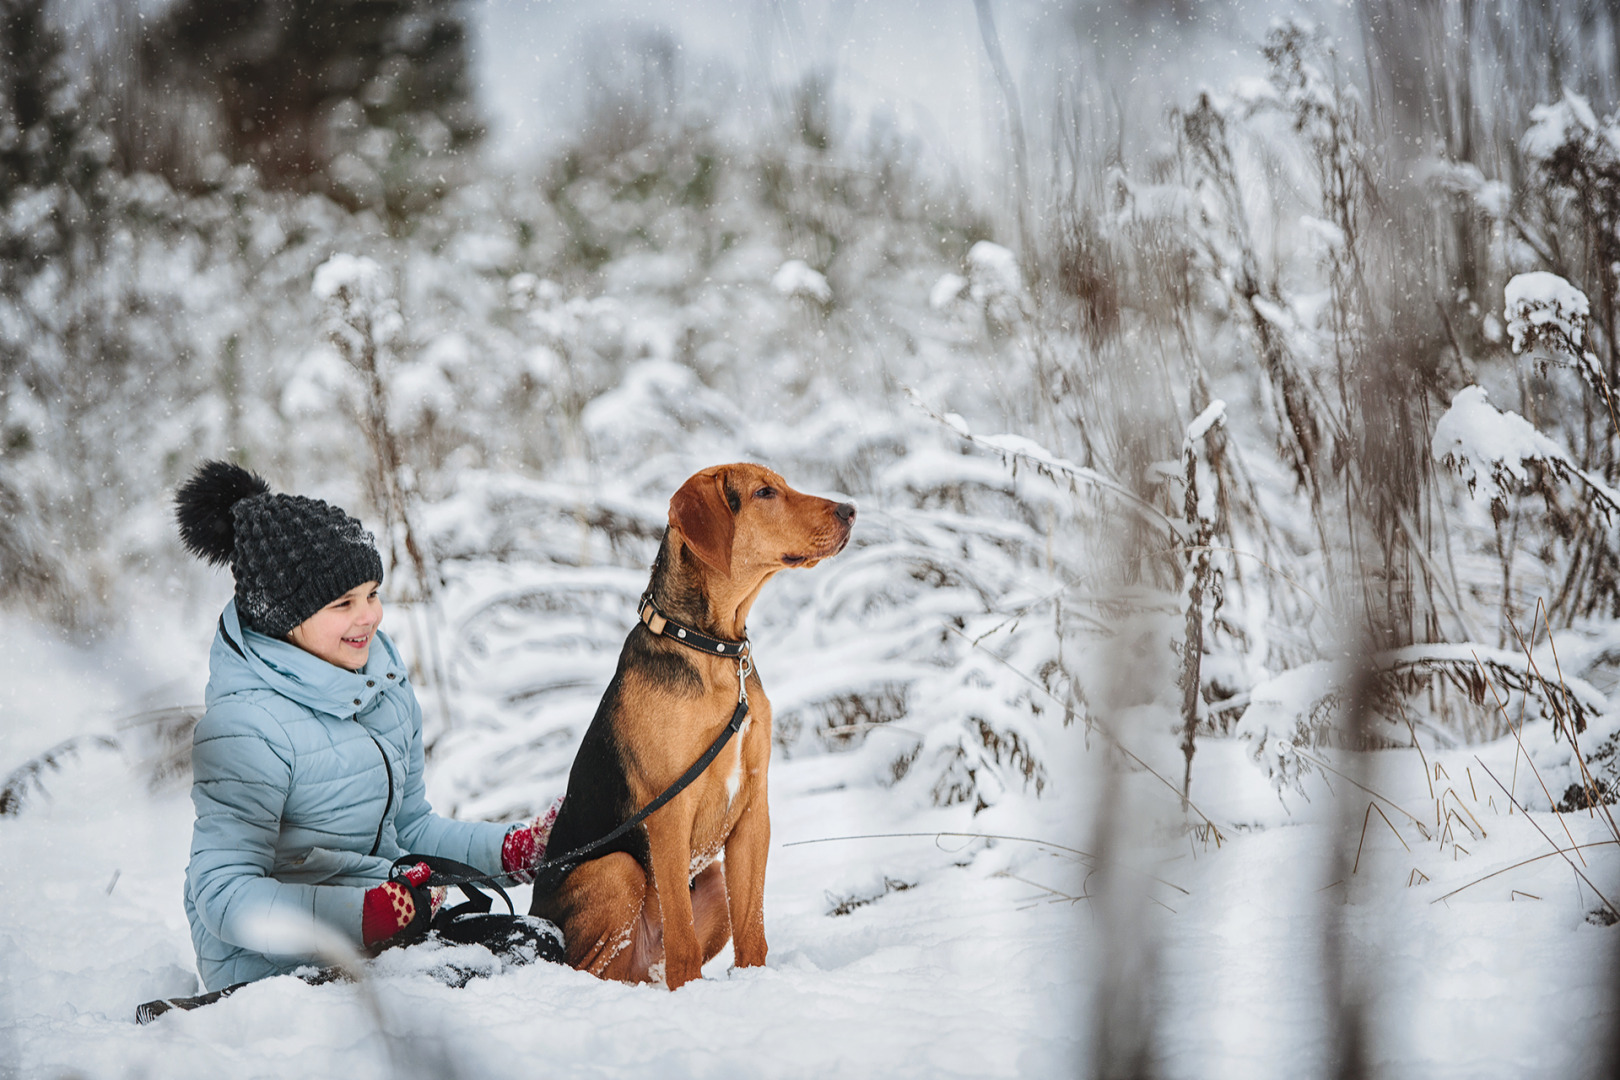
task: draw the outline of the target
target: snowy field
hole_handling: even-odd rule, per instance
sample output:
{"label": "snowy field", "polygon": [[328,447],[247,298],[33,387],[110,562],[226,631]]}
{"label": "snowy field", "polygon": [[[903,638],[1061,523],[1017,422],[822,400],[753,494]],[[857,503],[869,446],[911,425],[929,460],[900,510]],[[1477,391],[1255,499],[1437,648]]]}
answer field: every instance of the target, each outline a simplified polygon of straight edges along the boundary
{"label": "snowy field", "polygon": [[[432,957],[389,956],[363,985],[308,986],[289,978],[269,980],[210,1008],[135,1026],[135,1003],[196,988],[181,899],[191,813],[183,783],[149,789],[137,752],[84,745],[0,829],[5,859],[0,1075],[23,1077],[513,1076],[1050,1077],[1086,1075],[1108,965],[1119,960],[1094,902],[1139,908],[1131,962],[1160,1022],[1154,1073],[1173,1077],[1301,1077],[1333,1072],[1326,1006],[1336,993],[1320,957],[1334,940],[1347,966],[1369,980],[1366,1014],[1375,1075],[1395,1077],[1594,1076],[1595,1044],[1614,1013],[1607,993],[1613,932],[1586,919],[1598,904],[1541,833],[1600,844],[1605,830],[1591,814],[1512,814],[1485,770],[1511,783],[1516,747],[1513,737],[1470,751],[1430,752],[1427,767],[1412,750],[1332,758],[1385,798],[1375,799],[1335,776],[1284,806],[1238,741],[1208,742],[1198,756],[1192,799],[1226,834],[1222,845],[1152,836],[1102,882],[1074,852],[1094,842],[1098,791],[1173,821],[1176,797],[1143,772],[1126,772],[1124,787],[1106,785],[1078,729],[1048,744],[1055,780],[1040,800],[1012,800],[974,816],[964,807],[926,809],[867,779],[859,752],[780,759],[773,764],[768,968],[738,973],[724,953],[679,993],[610,984],[558,966],[509,970],[453,991],[419,971]],[[8,618],[3,707],[9,716],[48,710],[83,735],[129,736],[114,723],[162,700],[184,703],[204,643],[198,633],[153,621],[139,637],[89,653],[50,642],[46,630]],[[45,733],[7,727],[6,762],[44,750]],[[1613,882],[1613,842],[1585,852],[1591,879]],[[430,765],[430,780],[456,773],[452,753]],[[1449,814],[1445,833],[1433,827],[1437,805]],[[1358,852],[1363,810],[1375,811]],[[769,681],[771,643],[760,642]],[[1535,786],[1521,760],[1519,786]]]}

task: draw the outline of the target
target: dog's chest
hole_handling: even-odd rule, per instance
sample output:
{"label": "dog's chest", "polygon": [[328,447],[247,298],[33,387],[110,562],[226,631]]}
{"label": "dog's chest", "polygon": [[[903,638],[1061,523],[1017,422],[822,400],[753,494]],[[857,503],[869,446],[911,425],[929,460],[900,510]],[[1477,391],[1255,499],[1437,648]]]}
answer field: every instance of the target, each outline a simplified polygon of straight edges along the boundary
{"label": "dog's chest", "polygon": [[769,724],[768,715],[762,720],[758,711],[753,711],[744,721],[738,733],[711,766],[715,776],[706,787],[705,795],[694,818],[691,842],[691,874],[696,875],[718,858],[741,816],[748,811],[759,787],[754,770],[763,770],[757,739],[766,739],[768,756]]}

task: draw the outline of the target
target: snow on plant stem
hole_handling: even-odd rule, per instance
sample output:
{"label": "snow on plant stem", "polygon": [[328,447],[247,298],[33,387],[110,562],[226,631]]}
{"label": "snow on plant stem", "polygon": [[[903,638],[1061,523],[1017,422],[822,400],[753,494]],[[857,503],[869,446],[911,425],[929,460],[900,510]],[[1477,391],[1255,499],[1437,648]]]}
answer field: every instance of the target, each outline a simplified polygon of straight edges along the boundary
{"label": "snow on plant stem", "polygon": [[[1552,722],[1555,734],[1567,724],[1577,733],[1608,709],[1605,696],[1587,681],[1561,672],[1550,646],[1528,653],[1467,642],[1415,644],[1366,656],[1367,671],[1376,677],[1380,694],[1407,694],[1401,680],[1416,677],[1442,679],[1486,707],[1516,693],[1535,705],[1541,717]],[[1286,787],[1304,793],[1303,778],[1314,770],[1308,757],[1300,753],[1334,745],[1340,711],[1349,697],[1356,669],[1347,659],[1311,661],[1257,684],[1250,690],[1248,704],[1232,734],[1249,744],[1250,757],[1268,774],[1279,795]]]}
{"label": "snow on plant stem", "polygon": [[1014,433],[982,434],[974,432],[960,414],[952,412],[941,415],[928,406],[915,391],[908,388],[907,393],[912,402],[967,442],[991,450],[1016,469],[1020,463],[1033,467],[1038,474],[1055,481],[1066,480],[1071,493],[1078,493],[1079,484],[1087,484],[1114,494],[1139,513],[1146,522],[1164,531],[1170,538],[1178,541],[1184,539],[1182,524],[1140,497],[1118,482],[1093,469],[1058,456],[1034,440]]}
{"label": "snow on plant stem", "polygon": [[1196,748],[1195,737],[1201,718],[1202,653],[1204,648],[1205,594],[1213,592],[1217,609],[1219,605],[1219,574],[1212,567],[1210,544],[1214,534],[1218,505],[1218,481],[1216,471],[1210,467],[1204,441],[1212,428],[1224,420],[1225,401],[1215,400],[1189,425],[1183,449],[1185,473],[1184,520],[1190,534],[1183,583],[1185,624],[1178,684],[1182,692],[1184,775],[1183,798],[1190,793],[1192,763]]}
{"label": "snow on plant stem", "polygon": [[1543,344],[1558,352],[1580,356],[1589,317],[1589,300],[1583,292],[1558,275],[1543,270],[1516,275],[1504,287],[1504,309],[1513,352],[1518,353]]}
{"label": "snow on plant stem", "polygon": [[771,283],[773,289],[782,296],[808,299],[824,306],[832,304],[833,292],[825,276],[812,268],[802,260],[794,259],[783,263],[773,276]]}
{"label": "snow on plant stem", "polygon": [[1567,451],[1515,412],[1499,412],[1489,402],[1485,388],[1475,385],[1460,390],[1437,425],[1430,446],[1434,459],[1462,476],[1474,498],[1488,498],[1494,514],[1506,513],[1506,496],[1534,484],[1527,465],[1540,466],[1560,478],[1576,477],[1583,481],[1604,513],[1620,509],[1620,493],[1578,466]]}

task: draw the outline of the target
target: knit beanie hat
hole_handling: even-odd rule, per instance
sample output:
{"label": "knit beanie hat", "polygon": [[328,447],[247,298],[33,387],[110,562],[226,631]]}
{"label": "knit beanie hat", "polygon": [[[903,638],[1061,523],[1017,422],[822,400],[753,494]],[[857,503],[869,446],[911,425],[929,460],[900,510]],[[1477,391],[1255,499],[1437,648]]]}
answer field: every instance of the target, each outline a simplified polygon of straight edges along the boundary
{"label": "knit beanie hat", "polygon": [[235,600],[242,623],[267,636],[281,638],[327,604],[364,582],[383,580],[383,567],[372,536],[357,520],[325,502],[301,496],[272,493],[265,480],[241,467],[224,461],[206,461],[176,493],[176,516],[182,541],[189,551],[215,566],[229,562],[235,579]]}

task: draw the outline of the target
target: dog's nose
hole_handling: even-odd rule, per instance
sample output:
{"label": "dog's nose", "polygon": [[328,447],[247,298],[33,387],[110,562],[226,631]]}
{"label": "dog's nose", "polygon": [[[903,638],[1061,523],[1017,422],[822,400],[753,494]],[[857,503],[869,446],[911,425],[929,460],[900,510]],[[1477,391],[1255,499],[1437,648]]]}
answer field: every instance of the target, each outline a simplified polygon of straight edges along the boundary
{"label": "dog's nose", "polygon": [[852,522],[856,515],[857,511],[855,506],[850,503],[842,503],[835,506],[834,512],[840,520],[846,524]]}

